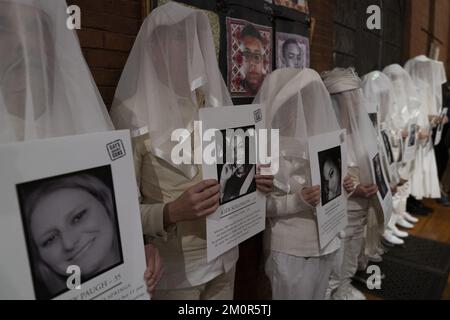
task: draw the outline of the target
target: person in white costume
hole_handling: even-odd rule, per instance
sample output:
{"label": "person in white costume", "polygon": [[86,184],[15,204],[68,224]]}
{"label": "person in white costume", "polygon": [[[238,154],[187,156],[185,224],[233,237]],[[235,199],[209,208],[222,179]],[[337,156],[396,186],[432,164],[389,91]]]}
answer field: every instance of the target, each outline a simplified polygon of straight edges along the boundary
{"label": "person in white costume", "polygon": [[[320,203],[321,187],[311,186],[311,181],[308,150],[308,137],[341,130],[334,113],[329,95],[319,75],[311,69],[300,70],[291,68],[284,68],[276,71],[266,78],[261,89],[254,102],[261,105],[266,110],[266,128],[279,130],[280,140],[280,170],[275,176],[275,191],[267,197],[267,208],[268,224],[265,234],[265,249],[268,256],[266,262],[266,273],[272,285],[272,299],[277,300],[324,300],[334,258],[341,244],[338,236],[322,250],[320,249],[314,208]],[[353,191],[352,179],[347,178],[344,187],[349,191]]]}
{"label": "person in white costume", "polygon": [[421,128],[419,132],[420,137],[413,174],[411,182],[411,194],[418,200],[425,198],[440,198],[441,194],[436,161],[433,145],[432,136],[432,130],[438,123],[443,101],[442,94],[442,86],[446,81],[445,69],[442,62],[436,61],[422,55],[408,61],[405,66],[405,70],[409,73],[414,83],[419,91],[419,98],[421,105],[418,119],[418,123]]}
{"label": "person in white costume", "polygon": [[334,108],[341,127],[347,129],[348,139],[348,157],[349,173],[356,182],[357,187],[349,199],[348,206],[348,215],[349,223],[346,229],[337,261],[332,272],[327,295],[333,299],[342,300],[365,300],[364,295],[351,285],[351,278],[355,275],[358,265],[358,258],[364,242],[364,230],[367,223],[367,216],[370,205],[370,199],[375,196],[379,188],[374,184],[371,172],[371,164],[368,154],[369,144],[376,144],[376,134],[365,106],[366,101],[361,88],[361,80],[352,69],[336,69],[323,74],[324,82],[331,96]]}
{"label": "person in white costume", "polygon": [[[377,106],[379,115],[379,130],[386,130],[388,137],[393,144],[392,146],[396,157],[394,164],[387,163],[386,167],[392,190],[397,190],[393,196],[393,203],[394,209],[391,218],[383,235],[385,240],[393,244],[404,244],[403,238],[408,237],[408,233],[399,230],[396,226],[397,222],[404,225],[409,224],[403,217],[401,213],[401,195],[398,191],[406,182],[400,179],[399,171],[401,164],[398,157],[402,145],[401,140],[408,127],[408,112],[407,105],[403,105],[400,109],[401,105],[397,103],[396,96],[393,89],[393,84],[388,76],[378,71],[374,71],[363,77],[363,90],[367,100]],[[385,149],[383,146],[383,141],[379,134],[378,142],[380,153],[384,154]],[[385,156],[385,164],[388,158]]]}
{"label": "person in white costume", "polygon": [[[206,217],[216,211],[219,206],[220,186],[217,180],[203,180],[199,166],[192,164],[178,164],[173,161],[171,155],[173,149],[180,141],[171,141],[173,132],[178,129],[189,130],[190,136],[183,141],[189,144],[189,139],[200,141],[200,132],[194,132],[194,121],[198,119],[199,108],[208,107],[233,106],[218,66],[213,38],[209,21],[205,13],[173,2],[170,2],[153,10],[142,25],[118,85],[111,111],[112,120],[119,129],[131,129],[137,182],[140,190],[142,224],[146,241],[155,244],[159,249],[163,259],[165,271],[154,295],[154,299],[173,300],[233,299],[235,268],[238,257],[238,247],[234,248],[210,262],[207,261],[206,240]],[[257,189],[270,193],[273,178],[257,175],[256,180]]]}
{"label": "person in white costume", "polygon": [[[405,140],[408,136],[408,128],[412,125],[417,126],[420,104],[420,102],[417,89],[407,71],[397,64],[386,67],[383,71],[391,80],[397,104],[402,116],[403,121],[405,122],[406,126],[402,135],[405,147],[410,142]],[[399,214],[407,221],[400,221],[400,226],[408,228],[419,221],[419,220],[406,211],[406,206],[407,200],[411,192],[411,180],[414,167],[414,161],[404,159],[399,169],[399,174],[401,179],[406,182],[398,191],[401,198],[399,209]]]}
{"label": "person in white costume", "polygon": [[[114,130],[113,126],[85,61],[75,32],[68,29],[66,25],[67,15],[67,6],[65,1],[47,0],[0,0],[0,144],[105,131]],[[149,266],[145,274],[149,291],[153,290],[161,272],[161,267],[158,251],[148,245],[146,249]]]}

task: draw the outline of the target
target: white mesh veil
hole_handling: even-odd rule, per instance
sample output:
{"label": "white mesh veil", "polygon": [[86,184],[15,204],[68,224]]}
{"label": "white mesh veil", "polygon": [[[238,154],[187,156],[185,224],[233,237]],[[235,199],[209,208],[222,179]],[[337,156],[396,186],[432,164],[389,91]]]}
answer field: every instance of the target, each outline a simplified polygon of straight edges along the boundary
{"label": "white mesh veil", "polygon": [[385,128],[396,132],[407,127],[408,115],[408,109],[406,103],[401,110],[400,106],[397,102],[396,96],[393,89],[393,85],[389,77],[379,71],[374,71],[364,76],[362,80],[362,85],[364,94],[367,100],[379,106],[379,118],[383,129]]}
{"label": "white mesh veil", "polygon": [[82,54],[75,32],[68,29],[66,25],[67,15],[67,6],[65,1],[43,0],[0,0],[0,143],[6,143],[33,139],[44,138],[111,130],[112,124]]}
{"label": "white mesh veil", "polygon": [[408,124],[417,123],[418,118],[419,114],[420,102],[416,86],[414,84],[408,72],[399,65],[398,64],[394,64],[387,67],[382,72],[387,75],[391,80],[393,89],[395,94],[396,100],[398,107],[401,112],[403,120]]}
{"label": "white mesh veil", "polygon": [[302,70],[285,68],[277,70],[266,78],[258,94],[255,98],[254,103],[262,105],[265,110],[266,118],[266,128],[279,130],[280,136],[280,169],[276,176],[276,186],[286,192],[295,192],[301,185],[310,183],[308,144],[309,137],[340,130],[338,122],[334,113],[329,95],[319,75],[311,69]]}
{"label": "white mesh veil", "polygon": [[175,142],[170,141],[173,131],[181,128],[193,131],[193,122],[198,119],[198,107],[207,107],[228,106],[233,105],[218,67],[213,38],[208,18],[204,13],[175,3],[169,2],[153,11],[143,23],[123,72],[116,92],[111,112],[112,120],[118,129],[130,129],[133,136],[149,133],[152,152],[181,170],[187,175],[192,177],[192,173],[172,163],[170,156]]}
{"label": "white mesh veil", "polygon": [[[422,55],[408,61],[405,66],[405,70],[409,73],[416,86],[419,90],[422,107],[427,113],[427,115],[439,115],[442,107],[443,98],[442,95],[442,86],[446,81],[445,68],[442,62],[433,60],[427,57]],[[422,120],[423,121],[429,120],[427,118]],[[425,126],[425,122],[421,124]]]}
{"label": "white mesh veil", "polygon": [[329,72],[323,74],[324,82],[330,94],[337,117],[341,127],[347,129],[348,139],[348,158],[350,167],[359,167],[360,173],[360,182],[363,184],[373,184],[369,155],[368,151],[371,145],[373,150],[377,149],[377,136],[370,119],[365,106],[366,101],[361,88],[361,80],[356,74],[353,69],[345,69],[337,68]]}

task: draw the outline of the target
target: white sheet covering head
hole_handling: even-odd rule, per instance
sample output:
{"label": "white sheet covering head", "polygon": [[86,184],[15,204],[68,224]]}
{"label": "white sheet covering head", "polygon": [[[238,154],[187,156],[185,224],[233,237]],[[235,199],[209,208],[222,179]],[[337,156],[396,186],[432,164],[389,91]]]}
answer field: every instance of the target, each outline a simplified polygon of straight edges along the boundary
{"label": "white sheet covering head", "polygon": [[400,110],[393,88],[393,84],[388,76],[379,71],[373,71],[363,77],[362,82],[363,92],[368,103],[372,103],[378,106],[380,123],[382,128],[398,132],[402,129],[407,127],[407,118],[408,110],[406,104],[403,110]]}
{"label": "white sheet covering head", "polygon": [[[442,85],[447,82],[444,65],[442,62],[433,60],[423,55],[422,55],[408,61],[405,66],[405,70],[409,73],[414,83],[418,89],[422,108],[429,115],[439,115],[441,111],[443,102],[442,91]],[[424,121],[423,116],[422,117],[422,121]]]}
{"label": "white sheet covering head", "polygon": [[375,151],[377,148],[377,139],[375,129],[374,129],[365,106],[366,101],[361,88],[361,80],[352,68],[347,69],[337,68],[322,75],[325,84],[330,94],[334,109],[341,128],[347,129],[348,139],[348,159],[350,167],[358,167],[360,171],[360,182],[363,184],[373,184],[370,161],[368,151],[371,146]]}
{"label": "white sheet covering head", "polygon": [[334,113],[329,95],[319,75],[311,69],[300,70],[291,68],[283,68],[275,71],[266,78],[258,94],[255,98],[254,103],[263,105],[266,116],[266,129],[279,129],[280,139],[280,169],[276,176],[277,187],[287,192],[294,192],[302,185],[310,183],[308,143],[309,137],[340,130],[338,122]]}
{"label": "white sheet covering head", "polygon": [[118,129],[131,129],[133,137],[149,133],[153,154],[171,163],[170,154],[175,142],[171,142],[172,132],[177,129],[193,130],[193,122],[198,119],[198,109],[203,106],[207,107],[230,106],[232,103],[218,66],[212,33],[208,18],[203,12],[171,2],[155,9],[143,23],[121,77],[115,96],[111,112],[112,120]]}
{"label": "white sheet covering head", "polygon": [[68,16],[66,12],[67,6],[65,1],[49,0],[0,0],[0,143],[4,143],[101,131],[112,130],[112,124],[82,54],[76,33],[67,28],[66,21]]}
{"label": "white sheet covering head", "polygon": [[407,124],[417,123],[419,114],[420,102],[418,93],[417,89],[412,80],[408,72],[399,65],[398,64],[394,64],[386,67],[383,71],[390,79],[392,83],[392,87],[395,95],[397,104],[402,116],[402,120]]}

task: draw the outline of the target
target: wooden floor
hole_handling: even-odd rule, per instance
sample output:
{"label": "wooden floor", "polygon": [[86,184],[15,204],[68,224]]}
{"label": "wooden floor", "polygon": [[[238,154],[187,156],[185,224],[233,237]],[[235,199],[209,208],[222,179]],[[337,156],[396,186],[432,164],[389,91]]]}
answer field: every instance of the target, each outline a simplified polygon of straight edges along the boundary
{"label": "wooden floor", "polygon": [[[446,243],[450,243],[450,208],[443,207],[439,205],[433,200],[425,200],[424,203],[425,205],[434,209],[435,211],[428,216],[417,216],[420,220],[416,225],[414,229],[408,232],[412,235],[416,236]],[[450,300],[450,276],[447,283],[447,287],[441,299]],[[379,300],[379,298],[370,295],[366,295],[369,300]]]}

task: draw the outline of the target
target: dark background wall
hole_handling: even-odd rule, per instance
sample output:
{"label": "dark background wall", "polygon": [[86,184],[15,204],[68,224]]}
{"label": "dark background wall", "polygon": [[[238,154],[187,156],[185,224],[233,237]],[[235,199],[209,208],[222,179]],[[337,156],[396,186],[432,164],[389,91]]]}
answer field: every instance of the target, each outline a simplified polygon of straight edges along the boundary
{"label": "dark background wall", "polygon": [[139,0],[68,0],[69,5],[73,4],[77,5],[81,8],[82,18],[82,28],[78,32],[83,53],[91,70],[106,105],[109,108],[112,102],[115,90],[137,34],[140,28],[143,16],[142,9],[145,1]]}
{"label": "dark background wall", "polygon": [[[311,67],[319,72],[328,70],[335,66],[355,66],[360,75],[395,62],[403,64],[408,58],[423,54],[428,54],[430,46],[430,38],[422,29],[428,30],[442,41],[440,59],[444,62],[450,75],[449,47],[450,33],[450,0],[309,0],[311,17],[316,21],[311,47]],[[135,38],[146,13],[147,0],[68,0],[69,4],[79,5],[82,12],[82,28],[78,33],[83,52],[107,107],[110,107],[117,84]],[[383,31],[370,31],[366,29],[366,19],[365,8],[371,4],[379,4],[382,8]]]}

